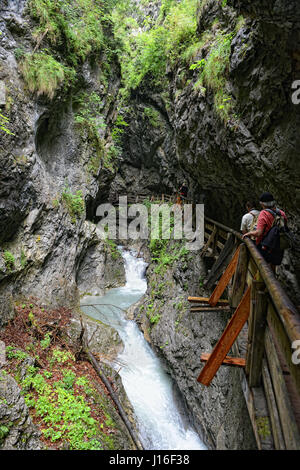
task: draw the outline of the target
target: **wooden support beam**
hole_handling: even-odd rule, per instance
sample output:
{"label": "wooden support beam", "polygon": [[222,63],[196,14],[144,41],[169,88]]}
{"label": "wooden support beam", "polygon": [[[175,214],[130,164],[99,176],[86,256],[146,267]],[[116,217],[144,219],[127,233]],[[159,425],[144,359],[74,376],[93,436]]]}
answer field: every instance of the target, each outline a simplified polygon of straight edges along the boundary
{"label": "wooden support beam", "polygon": [[235,309],[239,304],[243,296],[245,290],[249,258],[247,248],[245,244],[240,245],[240,249],[237,266],[234,275],[232,287],[232,293],[231,297],[230,302],[231,307]]}
{"label": "wooden support beam", "polygon": [[220,311],[225,312],[223,311],[231,312],[231,310],[230,306],[222,306],[223,305],[219,306],[211,307],[199,306],[191,307],[190,310],[192,312],[203,312],[207,311],[207,312],[211,311],[215,312]]}
{"label": "wooden support beam", "polygon": [[[241,367],[245,367],[246,362],[244,358],[226,356],[222,364],[224,365],[228,365]],[[203,353],[201,356],[201,361],[204,362],[208,361],[209,357],[210,359],[211,354]]]}
{"label": "wooden support beam", "polygon": [[270,418],[275,448],[277,450],[284,450],[286,449],[285,445],[279,416],[275,397],[271,379],[266,360],[264,357],[262,367],[262,372],[263,384],[267,402]]}
{"label": "wooden support beam", "polygon": [[214,377],[237,337],[248,318],[250,310],[250,286],[244,295],[242,300],[228,324],[220,339],[213,350],[208,361],[202,370],[197,380],[204,385],[208,386]]}
{"label": "wooden support beam", "polygon": [[218,257],[211,270],[208,277],[205,282],[204,285],[205,288],[210,289],[221,275],[224,269],[229,262],[232,256],[232,252],[234,248],[235,242],[235,238],[233,234],[229,234],[228,238],[225,244],[223,249]]}
{"label": "wooden support beam", "polygon": [[251,335],[248,342],[247,367],[247,373],[249,370],[249,376],[248,381],[250,387],[256,387],[260,386],[261,378],[263,354],[264,354],[264,338],[266,326],[266,322],[268,302],[268,297],[265,291],[264,283],[253,280],[251,291],[251,304],[250,308],[251,328],[249,331]]}
{"label": "wooden support beam", "polygon": [[210,234],[206,243],[202,249],[201,253],[201,257],[205,257],[204,256],[208,249],[213,243],[217,232],[217,228],[215,227],[214,226],[212,233]]}
{"label": "wooden support beam", "polygon": [[215,306],[219,300],[224,291],[232,277],[236,269],[238,262],[240,247],[236,250],[236,251],[234,255],[222,276],[212,294],[209,300],[209,304],[212,306]]}
{"label": "wooden support beam", "polygon": [[[192,303],[200,303],[209,304],[209,302],[210,298],[206,297],[197,297],[189,296],[188,299],[189,302]],[[229,305],[229,301],[225,299],[220,299],[217,304],[218,305]]]}

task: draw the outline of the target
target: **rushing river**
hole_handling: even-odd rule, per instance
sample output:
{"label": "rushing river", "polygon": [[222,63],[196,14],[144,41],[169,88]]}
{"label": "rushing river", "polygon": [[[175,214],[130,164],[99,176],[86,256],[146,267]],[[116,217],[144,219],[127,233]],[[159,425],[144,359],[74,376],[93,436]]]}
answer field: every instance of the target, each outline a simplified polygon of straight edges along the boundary
{"label": "rushing river", "polygon": [[119,373],[128,397],[134,409],[137,419],[140,439],[145,449],[150,450],[205,450],[205,446],[195,432],[182,417],[178,409],[174,398],[172,380],[162,367],[158,359],[134,321],[128,320],[121,309],[125,310],[140,299],[147,289],[147,283],[145,277],[146,264],[142,258],[135,257],[133,252],[122,250],[122,255],[125,261],[126,283],[124,287],[112,289],[105,295],[101,297],[86,296],[82,300],[82,304],[103,304],[96,309],[92,307],[83,306],[82,310],[91,317],[98,319],[111,326],[117,330],[124,344],[124,350],[118,357],[118,363],[123,364]]}

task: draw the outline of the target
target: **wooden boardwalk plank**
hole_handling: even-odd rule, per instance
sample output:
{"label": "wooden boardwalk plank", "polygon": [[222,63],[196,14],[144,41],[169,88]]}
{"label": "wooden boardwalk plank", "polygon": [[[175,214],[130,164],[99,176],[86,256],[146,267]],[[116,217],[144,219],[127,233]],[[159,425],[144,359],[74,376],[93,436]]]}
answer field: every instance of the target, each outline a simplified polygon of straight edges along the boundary
{"label": "wooden boardwalk plank", "polygon": [[231,312],[231,310],[230,306],[225,306],[219,305],[221,306],[209,307],[203,306],[199,306],[191,307],[190,310],[192,312],[201,312],[210,311],[214,312],[221,311],[226,311]]}
{"label": "wooden boardwalk plank", "polygon": [[[189,302],[194,303],[202,303],[209,304],[209,302],[210,298],[204,297],[195,297],[189,296],[188,299]],[[228,305],[229,303],[229,301],[225,299],[220,299],[218,302],[218,304],[224,304]]]}
{"label": "wooden boardwalk plank", "polygon": [[[235,366],[241,367],[245,367],[246,361],[244,358],[226,356],[222,364],[230,365]],[[204,362],[208,361],[209,357],[210,359],[211,354],[203,353],[201,356],[201,361]]]}

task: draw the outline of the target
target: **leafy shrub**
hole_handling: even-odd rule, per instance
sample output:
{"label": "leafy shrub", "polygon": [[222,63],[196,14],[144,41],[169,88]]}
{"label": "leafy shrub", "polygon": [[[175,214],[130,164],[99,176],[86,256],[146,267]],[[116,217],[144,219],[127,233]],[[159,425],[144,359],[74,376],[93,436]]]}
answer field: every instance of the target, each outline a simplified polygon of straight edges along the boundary
{"label": "leafy shrub", "polygon": [[224,121],[228,120],[230,111],[232,107],[232,98],[226,90],[227,80],[228,75],[231,49],[231,44],[234,33],[225,34],[224,32],[219,31],[211,44],[210,51],[207,57],[198,61],[189,68],[193,69],[197,69],[201,72],[195,87],[201,87],[205,93],[205,85],[214,91],[214,100],[215,108]]}
{"label": "leafy shrub", "polygon": [[74,194],[71,193],[70,189],[66,187],[63,193],[62,194],[62,199],[66,205],[66,206],[71,217],[72,223],[76,223],[76,217],[80,217],[84,212],[85,210],[85,203],[83,197],[82,191],[80,190],[79,190]]}

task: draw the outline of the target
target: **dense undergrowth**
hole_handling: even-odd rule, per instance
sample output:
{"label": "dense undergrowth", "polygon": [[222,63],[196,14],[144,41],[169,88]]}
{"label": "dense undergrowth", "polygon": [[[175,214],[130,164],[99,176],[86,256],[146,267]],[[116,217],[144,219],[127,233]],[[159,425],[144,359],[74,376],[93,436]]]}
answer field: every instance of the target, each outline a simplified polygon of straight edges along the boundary
{"label": "dense undergrowth", "polygon": [[[33,421],[41,432],[41,441],[46,449],[95,450],[114,449],[114,443],[115,425],[107,409],[108,393],[89,362],[85,360],[85,356],[79,356],[79,352],[68,336],[66,327],[69,322],[71,314],[70,310],[62,309],[51,311],[41,307],[32,300],[16,307],[16,317],[1,331],[0,338],[6,345],[6,351],[7,363],[1,374],[8,373],[13,376],[18,383],[30,412]],[[10,431],[11,423],[1,421],[0,444]]]}

